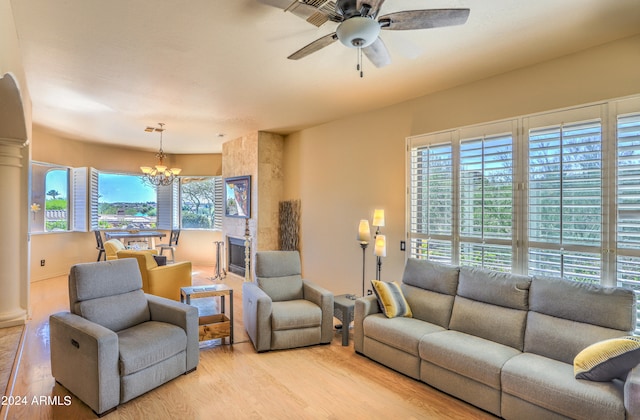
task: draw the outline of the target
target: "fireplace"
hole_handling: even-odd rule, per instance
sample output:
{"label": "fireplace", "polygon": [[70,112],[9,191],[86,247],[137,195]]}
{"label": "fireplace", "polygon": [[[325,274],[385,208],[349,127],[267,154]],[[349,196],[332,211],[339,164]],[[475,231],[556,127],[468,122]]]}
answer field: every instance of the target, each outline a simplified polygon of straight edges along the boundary
{"label": "fireplace", "polygon": [[240,276],[245,277],[245,252],[244,239],[237,238],[231,237],[227,237],[228,241],[228,257],[229,255],[228,267],[229,271]]}

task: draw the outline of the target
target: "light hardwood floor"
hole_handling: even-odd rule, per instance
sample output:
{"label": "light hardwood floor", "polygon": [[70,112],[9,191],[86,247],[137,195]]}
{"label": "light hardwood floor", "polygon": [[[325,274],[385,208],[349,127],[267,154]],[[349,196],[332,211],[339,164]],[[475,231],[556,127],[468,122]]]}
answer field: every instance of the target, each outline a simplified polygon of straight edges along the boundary
{"label": "light hardwood floor", "polygon": [[[354,352],[352,339],[349,346],[341,347],[341,337],[337,332],[331,344],[283,351],[256,353],[243,327],[241,297],[242,278],[230,275],[223,282],[234,288],[234,303],[236,340],[233,346],[218,342],[200,349],[200,365],[195,372],[182,376],[123,405],[105,419],[287,419],[490,419],[495,417],[419,382],[397,373]],[[95,418],[94,412],[54,380],[50,373],[48,315],[54,312],[68,310],[67,277],[59,277],[31,284],[32,317],[28,326],[22,356],[13,390],[13,398],[26,398],[27,404],[9,406],[5,413],[7,419],[74,419]],[[207,284],[212,270],[207,267],[194,267],[194,284]],[[43,398],[59,399],[62,405],[33,403]],[[64,405],[65,397],[70,398],[70,405]]]}

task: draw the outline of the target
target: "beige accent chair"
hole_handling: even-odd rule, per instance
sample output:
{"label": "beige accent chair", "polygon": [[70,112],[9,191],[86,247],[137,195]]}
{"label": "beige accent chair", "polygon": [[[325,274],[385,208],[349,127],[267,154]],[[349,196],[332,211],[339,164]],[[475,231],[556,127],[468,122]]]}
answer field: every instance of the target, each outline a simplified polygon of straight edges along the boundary
{"label": "beige accent chair", "polygon": [[302,279],[300,257],[298,251],[264,251],[256,253],[256,283],[249,282],[243,283],[243,318],[245,327],[255,348],[259,352],[330,343],[333,337],[333,293],[306,280]]}
{"label": "beige accent chair", "polygon": [[163,297],[174,300],[180,301],[180,287],[187,287],[192,285],[192,266],[191,262],[185,261],[159,267],[154,257],[158,252],[155,250],[122,250],[117,252],[117,259],[134,258],[137,262],[142,278],[142,288],[145,293]]}
{"label": "beige accent chair", "polygon": [[57,382],[66,388],[87,405],[99,416],[115,410],[117,406],[145,393],[181,375],[195,370],[199,362],[198,331],[198,311],[195,307],[144,293],[142,289],[142,279],[136,263],[130,259],[78,264],[71,267],[69,278],[69,288],[70,312],[62,312],[51,315],[49,319],[50,324],[51,372]]}
{"label": "beige accent chair", "polygon": [[106,255],[106,260],[114,260],[118,259],[117,254],[119,251],[127,249],[121,241],[117,239],[111,239],[104,242],[104,248]]}

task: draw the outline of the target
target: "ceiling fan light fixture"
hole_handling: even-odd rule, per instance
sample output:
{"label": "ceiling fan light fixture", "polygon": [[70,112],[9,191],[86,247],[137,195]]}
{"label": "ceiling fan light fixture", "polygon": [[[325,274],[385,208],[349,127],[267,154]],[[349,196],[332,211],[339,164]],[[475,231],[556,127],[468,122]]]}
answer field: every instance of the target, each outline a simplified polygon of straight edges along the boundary
{"label": "ceiling fan light fixture", "polygon": [[380,32],[380,26],[377,21],[368,17],[359,17],[355,16],[346,20],[339,25],[336,31],[336,35],[342,44],[350,48],[364,48],[376,41]]}

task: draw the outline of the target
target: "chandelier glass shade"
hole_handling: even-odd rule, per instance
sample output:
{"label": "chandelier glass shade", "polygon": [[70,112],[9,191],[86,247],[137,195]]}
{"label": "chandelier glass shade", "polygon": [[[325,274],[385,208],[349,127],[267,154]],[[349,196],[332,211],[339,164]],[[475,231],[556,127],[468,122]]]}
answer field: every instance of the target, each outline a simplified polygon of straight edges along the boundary
{"label": "chandelier glass shade", "polygon": [[172,184],[174,180],[181,172],[181,168],[168,168],[164,163],[165,158],[168,156],[163,152],[162,141],[162,137],[164,129],[164,123],[159,123],[159,127],[147,127],[144,131],[151,132],[156,131],[160,132],[160,148],[157,154],[155,155],[158,160],[158,164],[153,167],[149,166],[141,166],[140,168],[143,173],[144,178],[150,183],[155,186],[166,186]]}

